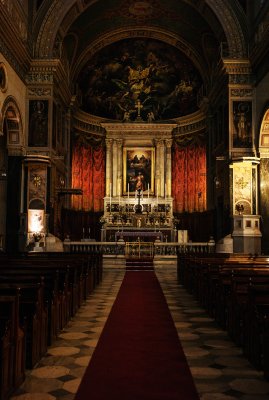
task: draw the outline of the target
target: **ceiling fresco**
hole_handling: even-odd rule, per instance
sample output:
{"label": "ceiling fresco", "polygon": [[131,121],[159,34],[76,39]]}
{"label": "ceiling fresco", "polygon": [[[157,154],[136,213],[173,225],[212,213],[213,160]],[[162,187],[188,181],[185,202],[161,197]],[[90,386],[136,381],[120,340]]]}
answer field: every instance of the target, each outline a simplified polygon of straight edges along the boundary
{"label": "ceiling fresco", "polygon": [[176,48],[160,41],[149,39],[139,39],[126,39],[103,48],[100,52],[96,53],[83,69],[78,77],[78,81],[82,99],[82,109],[86,112],[103,118],[121,120],[129,120],[133,121],[141,119],[146,121],[163,120],[168,120],[189,114],[197,110],[197,93],[202,84],[202,80],[199,73],[190,60]]}
{"label": "ceiling fresco", "polygon": [[156,28],[161,28],[174,33],[178,35],[186,41],[190,43],[199,50],[199,41],[205,32],[214,34],[214,30],[219,38],[222,36],[222,30],[219,23],[209,7],[204,4],[202,8],[204,16],[201,15],[195,5],[187,1],[169,0],[154,0],[140,1],[132,0],[128,1],[124,0],[107,0],[104,2],[96,1],[79,16],[70,28],[68,33],[75,32],[79,37],[79,44],[80,50],[84,48],[92,41],[102,34],[102,33],[125,27],[140,26],[152,26]]}

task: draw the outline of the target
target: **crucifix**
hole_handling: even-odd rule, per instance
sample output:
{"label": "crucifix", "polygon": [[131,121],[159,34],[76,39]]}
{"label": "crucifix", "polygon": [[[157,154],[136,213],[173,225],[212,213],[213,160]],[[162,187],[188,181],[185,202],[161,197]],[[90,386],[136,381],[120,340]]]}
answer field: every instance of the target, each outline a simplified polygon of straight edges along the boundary
{"label": "crucifix", "polygon": [[143,106],[140,101],[140,99],[138,99],[136,103],[135,107],[137,110],[137,118],[135,119],[140,120],[142,119],[140,114],[143,107]]}
{"label": "crucifix", "polygon": [[141,199],[143,195],[142,193],[142,189],[140,187],[138,190],[137,188],[137,193],[138,203],[135,207],[135,211],[137,214],[141,214],[142,212],[142,205],[140,203]]}

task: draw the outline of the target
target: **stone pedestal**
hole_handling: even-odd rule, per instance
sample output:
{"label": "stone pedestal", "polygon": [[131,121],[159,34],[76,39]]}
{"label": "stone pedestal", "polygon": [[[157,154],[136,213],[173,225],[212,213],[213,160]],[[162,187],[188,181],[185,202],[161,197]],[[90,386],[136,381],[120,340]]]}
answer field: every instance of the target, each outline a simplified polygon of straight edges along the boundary
{"label": "stone pedestal", "polygon": [[40,242],[34,242],[34,246],[32,251],[35,252],[43,252],[45,248],[43,245],[42,247]]}
{"label": "stone pedestal", "polygon": [[63,245],[62,241],[58,238],[51,234],[48,234],[46,238],[46,244],[45,251],[48,252],[63,252]]}
{"label": "stone pedestal", "polygon": [[233,239],[233,253],[257,254],[261,254],[261,239],[262,235],[260,231],[260,215],[234,215],[233,220],[233,231],[232,235]]}
{"label": "stone pedestal", "polygon": [[233,242],[234,242],[232,237],[231,234],[230,234],[225,237],[219,240],[216,244],[216,252],[219,253],[233,253],[234,249]]}

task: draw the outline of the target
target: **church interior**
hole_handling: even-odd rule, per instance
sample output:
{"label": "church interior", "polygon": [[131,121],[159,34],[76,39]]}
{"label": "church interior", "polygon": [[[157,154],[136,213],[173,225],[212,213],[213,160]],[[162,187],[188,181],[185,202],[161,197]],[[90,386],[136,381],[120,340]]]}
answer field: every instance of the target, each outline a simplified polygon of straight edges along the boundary
{"label": "church interior", "polygon": [[[269,398],[269,64],[269,2],[263,0],[34,0],[0,0],[0,399],[5,400],[75,400],[112,398],[170,400],[264,400]],[[145,358],[149,361],[146,380],[127,365],[133,361],[143,372]],[[154,318],[163,308],[168,308],[157,324]],[[141,325],[149,326],[150,333],[136,328]],[[175,346],[171,356],[169,346],[174,340]],[[184,379],[177,381],[181,367]]]}

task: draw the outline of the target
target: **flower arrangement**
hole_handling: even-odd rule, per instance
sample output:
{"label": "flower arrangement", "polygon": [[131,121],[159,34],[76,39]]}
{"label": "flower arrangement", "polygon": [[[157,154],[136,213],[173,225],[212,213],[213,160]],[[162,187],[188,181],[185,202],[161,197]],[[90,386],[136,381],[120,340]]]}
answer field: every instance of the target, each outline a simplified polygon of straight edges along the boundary
{"label": "flower arrangement", "polygon": [[34,233],[33,234],[34,242],[39,242],[41,239],[43,235],[40,233],[36,232]]}
{"label": "flower arrangement", "polygon": [[236,203],[236,207],[235,207],[239,215],[241,215],[243,213],[244,209],[244,208],[243,204],[238,203],[237,205]]}

